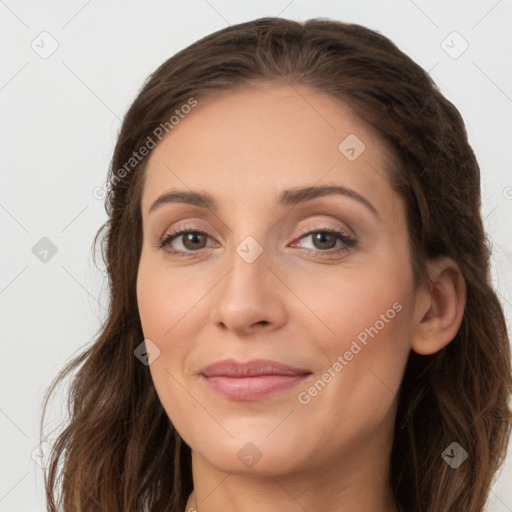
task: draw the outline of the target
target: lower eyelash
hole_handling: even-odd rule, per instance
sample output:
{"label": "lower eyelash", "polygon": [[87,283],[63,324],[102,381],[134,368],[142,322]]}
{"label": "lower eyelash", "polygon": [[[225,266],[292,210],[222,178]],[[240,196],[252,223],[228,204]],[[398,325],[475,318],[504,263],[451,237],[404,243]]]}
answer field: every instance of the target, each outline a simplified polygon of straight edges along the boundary
{"label": "lower eyelash", "polygon": [[[310,249],[298,248],[316,255],[325,256],[342,253],[354,248],[357,244],[356,240],[346,234],[342,231],[330,229],[317,229],[311,230],[307,230],[301,233],[300,239],[316,233],[327,233],[336,235],[338,239],[342,241],[344,245],[335,249],[319,250],[321,249]],[[170,242],[181,235],[189,233],[199,234],[208,237],[207,233],[203,231],[192,229],[183,229],[165,235],[156,242],[156,247],[174,256],[183,257],[187,257],[195,252],[199,252],[203,249],[199,249],[196,251],[187,251],[175,250],[170,247]]]}

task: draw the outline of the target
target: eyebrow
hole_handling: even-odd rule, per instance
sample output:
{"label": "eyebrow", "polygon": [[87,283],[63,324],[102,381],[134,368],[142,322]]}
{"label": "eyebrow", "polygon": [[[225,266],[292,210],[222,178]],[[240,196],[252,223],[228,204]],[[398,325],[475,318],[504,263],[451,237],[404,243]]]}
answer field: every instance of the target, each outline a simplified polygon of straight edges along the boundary
{"label": "eyebrow", "polygon": [[[330,185],[331,186],[299,187],[282,191],[274,205],[277,206],[292,206],[321,197],[336,194],[345,196],[355,200],[362,204],[374,214],[379,219],[378,212],[371,202],[361,195],[353,190],[342,186]],[[189,204],[214,211],[218,211],[218,203],[210,194],[202,192],[171,190],[158,197],[153,203],[148,211],[149,214],[165,204],[174,203],[184,203]]]}

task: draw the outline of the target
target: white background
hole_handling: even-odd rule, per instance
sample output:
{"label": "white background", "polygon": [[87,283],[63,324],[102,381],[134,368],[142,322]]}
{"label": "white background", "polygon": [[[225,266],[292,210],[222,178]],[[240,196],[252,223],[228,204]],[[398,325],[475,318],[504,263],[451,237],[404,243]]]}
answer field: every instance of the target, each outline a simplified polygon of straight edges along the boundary
{"label": "white background", "polygon": [[[236,2],[232,0],[195,0],[188,2],[132,2],[87,0],[35,2],[0,1],[2,58],[0,62],[1,143],[2,185],[0,189],[0,222],[3,235],[0,284],[1,331],[0,366],[0,511],[44,511],[42,471],[31,456],[38,444],[42,394],[63,364],[91,341],[105,316],[106,299],[100,258],[94,267],[91,249],[93,237],[106,218],[103,204],[91,192],[105,181],[120,122],[145,78],[171,55],[209,33],[233,24],[269,15],[301,20],[321,16],[361,24],[382,32],[430,73],[444,95],[460,109],[482,170],[482,213],[493,248],[493,277],[510,326],[512,276],[510,222],[512,218],[512,55],[512,0],[451,1],[395,0],[386,2],[342,0]],[[490,512],[512,511],[512,451],[488,501]],[[456,59],[447,54],[441,43],[455,30],[470,44],[467,50]],[[31,252],[35,244],[47,236],[58,250],[45,264]],[[50,49],[53,38],[59,46],[52,55],[43,59],[31,46]],[[464,41],[450,36],[448,43],[459,51]]]}

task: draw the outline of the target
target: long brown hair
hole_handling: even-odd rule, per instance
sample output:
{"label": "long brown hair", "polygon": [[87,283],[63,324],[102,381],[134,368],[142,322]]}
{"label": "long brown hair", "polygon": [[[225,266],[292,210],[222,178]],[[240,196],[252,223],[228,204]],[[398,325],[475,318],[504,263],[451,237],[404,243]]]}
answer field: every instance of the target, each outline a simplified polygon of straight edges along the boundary
{"label": "long brown hair", "polygon": [[[316,18],[302,23],[278,18],[264,18],[226,28],[199,40],[167,60],[149,77],[125,116],[112,159],[106,201],[108,219],[95,236],[94,247],[102,233],[103,256],[108,270],[110,297],[108,316],[92,345],[66,365],[48,389],[43,407],[43,420],[50,395],[65,376],[76,370],[69,392],[69,421],[54,443],[45,473],[47,510],[84,511],[155,511],[183,512],[192,486],[191,451],[174,429],[157,396],[148,367],[135,358],[134,351],[143,339],[136,298],[136,280],[142,243],[141,196],[147,154],[141,158],[141,150],[163,130],[171,132],[170,116],[184,105],[258,81],[308,86],[345,102],[376,129],[396,157],[396,164],[388,172],[391,185],[406,201],[412,265],[417,282],[425,280],[427,259],[447,254],[458,263],[466,283],[467,301],[461,326],[452,343],[429,357],[411,351],[400,390],[391,460],[391,484],[396,501],[405,512],[478,512],[482,511],[495,476],[505,457],[512,421],[509,400],[512,390],[509,342],[503,310],[490,282],[490,250],[480,213],[480,172],[459,111],[442,95],[428,74],[383,35],[358,25]],[[468,453],[468,459],[455,470],[440,455],[455,441]]]}

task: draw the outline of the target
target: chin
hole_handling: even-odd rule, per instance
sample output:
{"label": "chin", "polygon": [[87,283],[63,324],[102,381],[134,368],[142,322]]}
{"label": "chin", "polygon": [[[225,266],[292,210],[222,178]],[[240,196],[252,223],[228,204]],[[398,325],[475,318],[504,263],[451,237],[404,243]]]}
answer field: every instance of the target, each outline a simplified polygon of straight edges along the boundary
{"label": "chin", "polygon": [[268,431],[266,430],[254,435],[246,435],[243,439],[231,438],[224,438],[222,442],[218,439],[209,439],[203,437],[201,442],[197,444],[197,448],[192,447],[193,452],[205,459],[213,466],[223,472],[238,474],[250,474],[256,476],[263,476],[284,474],[294,471],[301,462],[297,448],[301,443],[295,442],[288,436],[288,443],[284,443],[282,437],[276,434],[273,440],[266,438]]}

